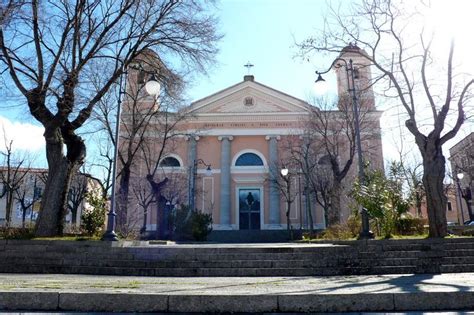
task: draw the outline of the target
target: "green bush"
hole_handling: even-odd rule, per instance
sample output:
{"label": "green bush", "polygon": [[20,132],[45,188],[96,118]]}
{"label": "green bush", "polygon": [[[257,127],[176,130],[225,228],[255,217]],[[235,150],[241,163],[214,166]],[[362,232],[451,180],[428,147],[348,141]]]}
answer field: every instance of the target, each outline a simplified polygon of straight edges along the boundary
{"label": "green bush", "polygon": [[182,205],[173,211],[170,215],[170,223],[172,227],[173,231],[173,239],[178,240],[188,240],[205,241],[208,235],[212,230],[212,215],[208,214],[198,211],[190,211],[188,206]]}
{"label": "green bush", "polygon": [[192,213],[192,234],[193,238],[197,241],[206,241],[209,234],[212,230],[212,215],[198,211]]}
{"label": "green bush", "polygon": [[411,216],[412,215],[402,215],[398,220],[396,224],[396,229],[398,234],[403,235],[419,235],[424,233],[424,227],[425,223],[426,223],[424,219]]}
{"label": "green bush", "polygon": [[360,217],[357,215],[350,215],[347,222],[331,226],[322,232],[320,238],[328,240],[347,240],[356,238],[359,235],[361,227]]}
{"label": "green bush", "polygon": [[351,230],[347,224],[336,224],[331,226],[330,226],[325,230],[321,233],[321,238],[327,240],[347,240],[352,239],[355,237]]}
{"label": "green bush", "polygon": [[23,227],[1,227],[0,230],[0,238],[5,239],[17,239],[21,240],[32,239],[34,236],[34,227],[32,224],[31,226]]}
{"label": "green bush", "polygon": [[402,187],[402,182],[397,176],[396,170],[391,170],[392,176],[387,178],[380,170],[371,170],[367,169],[364,183],[362,184],[357,181],[354,183],[351,194],[357,203],[365,208],[368,214],[375,222],[377,234],[384,238],[390,238],[395,231],[397,223],[402,214],[407,212],[410,205],[410,200],[404,195]]}
{"label": "green bush", "polygon": [[86,193],[86,201],[89,207],[85,207],[82,213],[81,218],[81,227],[87,235],[91,236],[99,234],[101,232],[105,222],[105,217],[107,209],[106,205],[106,201],[99,192],[95,191],[90,192]]}

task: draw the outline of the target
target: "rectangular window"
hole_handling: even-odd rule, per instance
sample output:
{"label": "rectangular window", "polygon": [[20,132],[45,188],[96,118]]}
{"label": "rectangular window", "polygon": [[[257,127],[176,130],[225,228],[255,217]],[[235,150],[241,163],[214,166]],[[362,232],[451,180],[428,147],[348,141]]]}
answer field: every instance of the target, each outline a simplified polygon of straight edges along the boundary
{"label": "rectangular window", "polygon": [[449,211],[453,211],[452,206],[452,204],[449,200],[447,203],[447,210]]}

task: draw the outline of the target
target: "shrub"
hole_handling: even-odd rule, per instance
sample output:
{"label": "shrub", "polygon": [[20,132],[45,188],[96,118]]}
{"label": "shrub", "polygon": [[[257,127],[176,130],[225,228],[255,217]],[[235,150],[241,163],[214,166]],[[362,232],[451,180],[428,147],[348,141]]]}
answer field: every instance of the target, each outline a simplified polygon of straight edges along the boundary
{"label": "shrub", "polygon": [[96,191],[92,191],[87,193],[86,194],[86,200],[87,204],[84,208],[83,212],[81,216],[81,227],[87,235],[91,236],[99,234],[101,232],[105,222],[105,217],[107,209],[106,200],[102,197],[100,193]]}
{"label": "shrub", "polygon": [[361,230],[361,219],[359,215],[357,214],[355,215],[350,215],[346,223],[347,227],[352,235],[354,235],[351,237],[357,237],[359,234]]}
{"label": "shrub", "polygon": [[194,239],[198,241],[206,241],[209,234],[212,230],[212,215],[198,211],[192,213],[192,234]]}
{"label": "shrub", "polygon": [[399,219],[396,224],[396,229],[398,233],[398,234],[403,235],[424,234],[424,230],[425,220],[421,218],[414,217],[410,215],[404,215],[399,218]]}
{"label": "shrub", "polygon": [[364,183],[362,184],[357,181],[354,183],[351,194],[355,201],[366,209],[370,217],[376,221],[377,232],[384,238],[390,238],[395,229],[400,216],[408,211],[410,204],[409,198],[404,195],[402,187],[402,181],[399,180],[396,170],[390,171],[394,174],[387,178],[381,171],[377,170],[373,171],[367,169]]}
{"label": "shrub", "polygon": [[1,227],[0,230],[0,238],[5,239],[17,239],[21,240],[32,239],[34,236],[34,227],[32,224],[31,226],[21,227]]}
{"label": "shrub", "polygon": [[329,227],[321,233],[321,237],[322,239],[331,240],[346,240],[351,239],[355,237],[350,229],[347,224],[336,224]]}
{"label": "shrub", "polygon": [[177,240],[192,240],[192,227],[190,219],[190,215],[191,215],[189,207],[185,205],[180,205],[179,208],[174,209],[170,214],[169,219],[170,225],[172,228],[172,239]]}
{"label": "shrub", "polygon": [[173,230],[173,239],[178,240],[190,240],[205,241],[208,235],[212,230],[212,215],[208,214],[198,211],[190,211],[188,206],[182,204],[179,208],[174,210],[170,215],[170,224]]}
{"label": "shrub", "polygon": [[360,217],[356,215],[351,215],[345,223],[334,225],[329,227],[321,233],[321,238],[329,240],[346,240],[355,238],[359,235],[361,227]]}

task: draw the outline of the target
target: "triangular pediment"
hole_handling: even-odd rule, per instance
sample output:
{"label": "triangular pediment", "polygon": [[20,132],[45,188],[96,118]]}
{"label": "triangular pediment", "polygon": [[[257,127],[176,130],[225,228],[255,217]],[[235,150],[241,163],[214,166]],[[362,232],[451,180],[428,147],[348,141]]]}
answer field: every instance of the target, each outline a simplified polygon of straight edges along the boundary
{"label": "triangular pediment", "polygon": [[239,114],[244,113],[248,114],[277,113],[298,113],[307,112],[309,105],[303,101],[254,81],[244,81],[242,82],[195,102],[187,109],[195,115],[204,114]]}

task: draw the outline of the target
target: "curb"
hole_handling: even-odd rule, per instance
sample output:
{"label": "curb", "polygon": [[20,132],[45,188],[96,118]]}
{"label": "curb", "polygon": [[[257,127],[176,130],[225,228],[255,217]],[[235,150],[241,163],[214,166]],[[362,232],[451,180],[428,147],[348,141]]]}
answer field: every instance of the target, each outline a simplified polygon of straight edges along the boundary
{"label": "curb", "polygon": [[244,312],[336,312],[407,311],[425,310],[423,311],[464,310],[474,309],[474,292],[470,291],[442,292],[411,292],[389,293],[335,294],[323,294],[253,295],[173,295],[151,294],[111,293],[81,293],[59,292],[23,292],[0,292],[0,309],[12,311],[54,311],[103,312]]}

